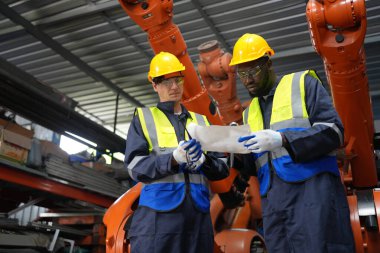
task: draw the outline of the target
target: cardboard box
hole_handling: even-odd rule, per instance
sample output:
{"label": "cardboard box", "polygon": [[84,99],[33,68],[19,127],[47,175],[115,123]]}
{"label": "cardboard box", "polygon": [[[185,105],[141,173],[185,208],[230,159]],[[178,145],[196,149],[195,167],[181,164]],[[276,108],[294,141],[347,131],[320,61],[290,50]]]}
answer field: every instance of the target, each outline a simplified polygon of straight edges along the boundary
{"label": "cardboard box", "polygon": [[25,128],[21,126],[6,120],[2,119],[0,119],[0,127],[1,127],[10,131],[26,137],[32,139],[34,135],[34,132]]}
{"label": "cardboard box", "polygon": [[0,128],[0,154],[7,157],[20,162],[25,163],[27,159],[29,150],[30,150],[32,141],[30,138],[24,136],[14,132],[7,130],[9,129]]}
{"label": "cardboard box", "polygon": [[42,156],[46,157],[50,154],[52,154],[61,158],[65,161],[67,161],[69,156],[68,153],[61,149],[59,146],[52,142],[44,140],[42,140],[40,141],[41,145],[41,152]]}

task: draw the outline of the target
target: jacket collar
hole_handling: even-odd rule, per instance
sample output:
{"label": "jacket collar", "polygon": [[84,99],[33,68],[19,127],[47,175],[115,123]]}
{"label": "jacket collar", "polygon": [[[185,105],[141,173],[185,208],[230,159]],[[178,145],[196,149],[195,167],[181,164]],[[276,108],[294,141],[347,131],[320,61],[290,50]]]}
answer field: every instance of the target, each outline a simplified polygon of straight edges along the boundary
{"label": "jacket collar", "polygon": [[[157,108],[166,113],[170,114],[174,114],[174,101],[169,101],[165,102],[158,102],[157,104]],[[186,116],[191,118],[191,116],[187,109],[181,104],[182,112],[181,114],[185,114]]]}

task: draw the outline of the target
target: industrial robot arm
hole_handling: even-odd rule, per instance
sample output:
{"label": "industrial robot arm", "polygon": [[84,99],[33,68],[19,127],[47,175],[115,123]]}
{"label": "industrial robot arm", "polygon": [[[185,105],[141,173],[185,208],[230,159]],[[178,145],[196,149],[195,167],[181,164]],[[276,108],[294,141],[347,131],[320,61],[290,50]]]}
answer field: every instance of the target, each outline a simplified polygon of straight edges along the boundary
{"label": "industrial robot arm", "polygon": [[188,110],[200,113],[206,116],[211,123],[220,125],[221,121],[217,111],[216,107],[210,98],[205,88],[201,86],[195,69],[187,51],[187,47],[179,28],[172,22],[173,14],[173,1],[169,0],[151,1],[123,0],[119,0],[122,7],[132,20],[148,33],[148,39],[153,50],[156,53],[163,51],[171,53],[177,56],[177,57],[186,68],[185,72],[185,86],[182,102]]}
{"label": "industrial robot arm", "polygon": [[233,122],[241,124],[242,122],[242,113],[243,109],[239,100],[236,94],[236,83],[235,68],[234,66],[230,67],[229,64],[232,57],[230,53],[226,53],[219,47],[219,43],[215,40],[201,44],[198,48],[200,55],[200,61],[198,64],[198,72],[209,94],[216,100],[218,109],[219,109],[223,124],[228,125]]}
{"label": "industrial robot arm", "polygon": [[351,226],[353,230],[356,247],[356,253],[374,253],[379,251],[380,247],[380,191],[375,189],[378,181],[377,177],[373,142],[374,138],[374,125],[366,72],[364,47],[363,47],[367,24],[365,4],[365,0],[329,0],[325,1],[319,0],[310,0],[307,5],[307,16],[312,43],[316,51],[323,59],[335,106],[342,120],[345,130],[345,151],[343,167],[345,183],[349,185],[352,193],[348,198],[351,216]]}
{"label": "industrial robot arm", "polygon": [[367,24],[364,0],[352,1],[341,0],[333,1],[324,1],[310,0],[307,6],[307,16],[309,23],[309,28],[313,45],[324,61],[326,74],[331,88],[334,104],[342,120],[345,130],[346,154],[354,154],[354,157],[350,161],[353,177],[353,187],[374,187],[377,183],[377,179],[373,146],[374,130],[373,119],[366,72],[364,47],[363,47]]}

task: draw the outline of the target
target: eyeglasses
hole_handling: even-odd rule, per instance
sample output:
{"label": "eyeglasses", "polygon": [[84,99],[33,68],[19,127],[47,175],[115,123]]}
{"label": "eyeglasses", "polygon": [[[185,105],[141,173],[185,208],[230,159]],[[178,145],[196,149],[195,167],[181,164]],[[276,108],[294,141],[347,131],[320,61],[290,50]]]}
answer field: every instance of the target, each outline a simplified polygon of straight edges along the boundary
{"label": "eyeglasses", "polygon": [[237,75],[242,79],[252,78],[259,74],[261,71],[263,67],[267,62],[267,60],[264,62],[263,62],[256,66],[248,69],[249,70],[243,71],[237,71]]}
{"label": "eyeglasses", "polygon": [[182,77],[173,77],[171,78],[165,79],[163,80],[158,84],[162,85],[166,86],[164,87],[170,88],[174,82],[177,86],[183,85],[184,81],[184,78]]}

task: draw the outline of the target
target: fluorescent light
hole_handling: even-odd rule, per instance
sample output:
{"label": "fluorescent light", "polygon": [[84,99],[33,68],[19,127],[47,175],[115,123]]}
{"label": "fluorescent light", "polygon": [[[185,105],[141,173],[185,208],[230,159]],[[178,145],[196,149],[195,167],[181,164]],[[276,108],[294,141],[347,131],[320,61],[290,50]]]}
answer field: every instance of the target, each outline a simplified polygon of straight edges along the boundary
{"label": "fluorescent light", "polygon": [[93,147],[97,147],[97,144],[82,137],[76,135],[72,133],[65,131],[65,133],[66,133],[71,136],[72,136],[76,139],[78,139],[88,144]]}

